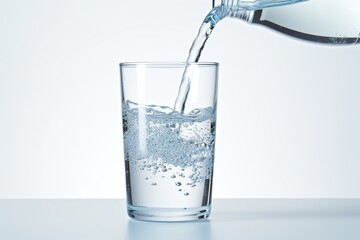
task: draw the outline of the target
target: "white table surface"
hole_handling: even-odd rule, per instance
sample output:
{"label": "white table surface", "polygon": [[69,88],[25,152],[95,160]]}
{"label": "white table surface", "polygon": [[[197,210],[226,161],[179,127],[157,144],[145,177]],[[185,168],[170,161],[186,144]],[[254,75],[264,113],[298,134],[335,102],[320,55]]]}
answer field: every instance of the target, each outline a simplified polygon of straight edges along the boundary
{"label": "white table surface", "polygon": [[210,219],[195,222],[171,223],[143,222],[129,219],[126,213],[126,205],[124,199],[102,200],[29,200],[0,200],[0,240],[13,240],[18,239],[35,240],[55,240],[60,239],[65,240],[90,240],[94,239],[101,240],[141,239],[160,240],[164,239],[179,240],[194,239],[198,240],[253,239],[285,239],[289,240],[300,239],[339,239],[343,240],[352,239],[360,240],[360,199],[324,199],[318,200],[312,199],[214,199],[213,204],[213,210]]}

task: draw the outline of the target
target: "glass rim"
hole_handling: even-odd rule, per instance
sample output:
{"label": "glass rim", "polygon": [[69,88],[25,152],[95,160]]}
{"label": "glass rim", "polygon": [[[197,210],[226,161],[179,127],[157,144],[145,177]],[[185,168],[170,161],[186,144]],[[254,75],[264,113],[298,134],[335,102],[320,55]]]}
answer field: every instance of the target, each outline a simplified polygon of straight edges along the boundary
{"label": "glass rim", "polygon": [[150,61],[148,62],[123,62],[119,64],[121,68],[122,67],[134,68],[138,67],[157,68],[183,68],[187,66],[187,65],[203,67],[211,67],[215,66],[218,67],[220,63],[216,62],[192,62],[172,61]]}

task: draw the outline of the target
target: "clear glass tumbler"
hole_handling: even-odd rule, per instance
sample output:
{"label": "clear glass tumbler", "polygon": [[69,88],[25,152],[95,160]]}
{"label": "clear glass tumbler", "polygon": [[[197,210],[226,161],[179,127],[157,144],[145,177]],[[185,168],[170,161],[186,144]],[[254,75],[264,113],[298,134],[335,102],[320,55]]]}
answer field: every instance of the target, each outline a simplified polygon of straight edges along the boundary
{"label": "clear glass tumbler", "polygon": [[[215,135],[217,93],[218,63],[187,63],[177,62],[153,63],[120,63],[124,149],[126,173],[127,205],[129,216],[138,220],[157,221],[185,221],[205,218],[210,215]],[[178,94],[185,67],[191,79],[183,113],[175,112],[173,107]]]}

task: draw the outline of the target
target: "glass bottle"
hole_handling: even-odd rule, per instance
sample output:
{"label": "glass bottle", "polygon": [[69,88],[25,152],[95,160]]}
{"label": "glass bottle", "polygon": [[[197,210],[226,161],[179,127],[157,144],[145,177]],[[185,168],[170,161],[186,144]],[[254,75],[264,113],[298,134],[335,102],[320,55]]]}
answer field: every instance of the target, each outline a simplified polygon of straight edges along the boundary
{"label": "glass bottle", "polygon": [[222,0],[220,5],[214,8],[210,14],[205,18],[204,22],[209,22],[213,25],[225,17],[231,17],[243,20],[249,23],[262,25],[270,28],[290,36],[314,42],[334,44],[356,44],[360,42],[360,0],[311,0],[307,1],[299,0]]}

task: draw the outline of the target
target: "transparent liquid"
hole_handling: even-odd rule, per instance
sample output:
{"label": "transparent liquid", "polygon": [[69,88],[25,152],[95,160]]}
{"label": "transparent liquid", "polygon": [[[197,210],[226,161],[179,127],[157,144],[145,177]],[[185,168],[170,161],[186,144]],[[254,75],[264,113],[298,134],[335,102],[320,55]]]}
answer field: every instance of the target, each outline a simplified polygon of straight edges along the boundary
{"label": "transparent liquid", "polygon": [[[214,26],[209,22],[204,22],[201,26],[198,34],[191,46],[188,57],[186,61],[187,63],[196,62],[200,59],[201,53],[203,49],[208,38],[209,38]],[[192,74],[192,69],[191,65],[187,65],[184,71],[176,100],[174,106],[174,111],[181,113],[184,112],[186,100],[189,93],[190,89]]]}
{"label": "transparent liquid", "polygon": [[211,197],[211,187],[213,167],[215,136],[215,114],[213,108],[197,109],[186,115],[173,112],[171,108],[158,106],[148,106],[127,102],[123,108],[124,147],[125,151],[126,175],[128,203],[132,208],[137,207],[148,208],[171,209],[198,208],[210,205]]}
{"label": "transparent liquid", "polygon": [[[198,62],[201,56],[201,54],[205,46],[206,42],[209,38],[215,26],[219,21],[225,17],[225,13],[224,6],[220,5],[212,9],[206,17],[199,30],[197,35],[194,40],[191,46],[186,62],[189,63],[194,62]],[[182,79],[176,99],[174,106],[174,111],[181,113],[183,113],[185,109],[186,100],[189,93],[191,84],[192,70],[191,65],[188,65],[185,69],[183,74]]]}

